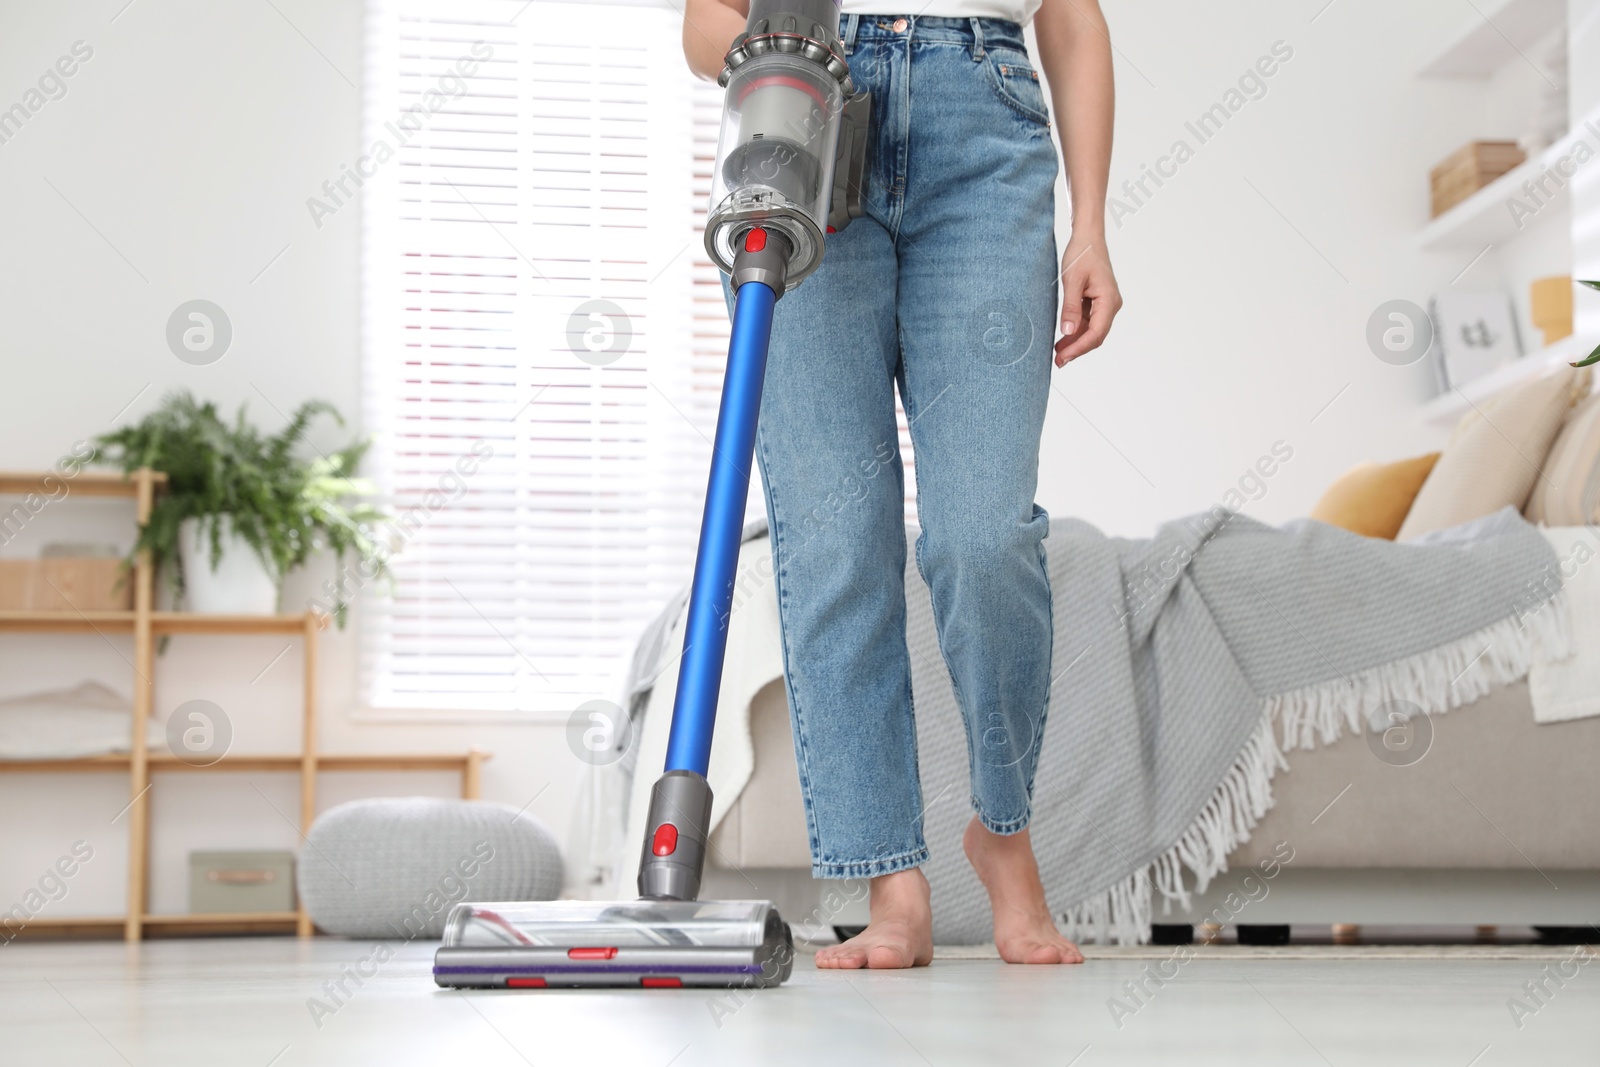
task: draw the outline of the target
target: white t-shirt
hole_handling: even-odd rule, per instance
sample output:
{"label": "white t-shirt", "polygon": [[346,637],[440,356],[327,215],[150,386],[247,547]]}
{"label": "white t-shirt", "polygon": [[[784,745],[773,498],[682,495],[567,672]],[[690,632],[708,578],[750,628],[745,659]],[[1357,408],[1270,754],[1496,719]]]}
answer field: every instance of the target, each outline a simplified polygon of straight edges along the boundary
{"label": "white t-shirt", "polygon": [[906,2],[897,7],[894,0],[843,0],[842,9],[843,14],[876,14],[903,15],[909,13],[899,8],[914,8],[917,15],[929,17],[990,18],[1006,20],[1026,25],[1041,5],[1042,0],[934,0],[923,5]]}

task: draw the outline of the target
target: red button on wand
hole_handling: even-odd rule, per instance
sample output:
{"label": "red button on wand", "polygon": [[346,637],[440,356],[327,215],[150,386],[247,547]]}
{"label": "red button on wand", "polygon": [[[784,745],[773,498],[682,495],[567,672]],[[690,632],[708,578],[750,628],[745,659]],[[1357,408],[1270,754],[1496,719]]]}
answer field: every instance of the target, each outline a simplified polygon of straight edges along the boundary
{"label": "red button on wand", "polygon": [[653,836],[652,849],[655,856],[665,856],[674,852],[678,837],[678,831],[674,824],[664,823],[658,827]]}
{"label": "red button on wand", "polygon": [[765,229],[757,227],[747,232],[743,251],[754,253],[764,249],[767,242],[767,235]]}

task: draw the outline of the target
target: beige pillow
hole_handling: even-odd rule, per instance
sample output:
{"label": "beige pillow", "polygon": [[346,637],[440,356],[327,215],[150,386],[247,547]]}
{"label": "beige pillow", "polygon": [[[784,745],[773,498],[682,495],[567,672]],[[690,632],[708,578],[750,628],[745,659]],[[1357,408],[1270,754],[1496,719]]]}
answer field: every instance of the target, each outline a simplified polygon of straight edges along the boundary
{"label": "beige pillow", "polygon": [[1569,415],[1551,450],[1525,510],[1526,517],[1531,521],[1550,526],[1574,526],[1600,523],[1600,393],[1584,401]]}
{"label": "beige pillow", "polygon": [[1369,537],[1394,539],[1425,480],[1441,454],[1435,453],[1387,464],[1366,462],[1348,471],[1329,487],[1310,514],[1311,518]]}
{"label": "beige pillow", "polygon": [[1554,440],[1574,402],[1588,391],[1589,373],[1564,366],[1557,371],[1512,388],[1479,405],[1464,418],[1421,489],[1397,537],[1405,540],[1488,515],[1508,505],[1521,509],[1527,502]]}

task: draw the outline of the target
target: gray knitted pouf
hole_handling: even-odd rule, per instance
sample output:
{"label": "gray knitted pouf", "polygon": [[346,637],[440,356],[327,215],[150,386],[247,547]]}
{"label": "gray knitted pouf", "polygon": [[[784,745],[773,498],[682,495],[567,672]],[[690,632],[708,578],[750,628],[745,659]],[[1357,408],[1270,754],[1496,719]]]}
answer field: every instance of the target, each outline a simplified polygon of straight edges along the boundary
{"label": "gray knitted pouf", "polygon": [[353,937],[438,939],[451,906],[460,901],[511,901],[555,899],[562,885],[563,867],[556,839],[543,823],[507,805],[492,802],[414,797],[359,800],[334,807],[316,818],[299,857],[297,882],[300,897],[316,926],[329,933]]}

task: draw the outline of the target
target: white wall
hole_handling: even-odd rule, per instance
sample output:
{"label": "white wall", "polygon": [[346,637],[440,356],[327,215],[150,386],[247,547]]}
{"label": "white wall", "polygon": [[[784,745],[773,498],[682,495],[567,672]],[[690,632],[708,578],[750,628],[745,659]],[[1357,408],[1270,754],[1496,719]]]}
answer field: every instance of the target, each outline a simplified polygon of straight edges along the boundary
{"label": "white wall", "polygon": [[[1274,522],[1307,512],[1334,477],[1359,460],[1398,458],[1438,447],[1447,429],[1421,421],[1416,410],[1433,388],[1425,364],[1399,369],[1376,360],[1363,340],[1367,318],[1380,303],[1400,297],[1421,304],[1463,272],[1473,257],[1415,252],[1411,237],[1428,219],[1428,171],[1469,139],[1515,135],[1530,104],[1512,102],[1534,75],[1515,72],[1493,82],[1420,80],[1414,71],[1477,15],[1450,0],[1397,4],[1366,0],[1202,4],[1104,2],[1118,54],[1118,116],[1112,192],[1183,139],[1198,144],[1185,128],[1280,39],[1295,51],[1268,81],[1266,96],[1248,103],[1141,208],[1108,235],[1126,306],[1106,347],[1058,374],[1057,384],[1083,415],[1057,402],[1046,430],[1041,502],[1054,513],[1083,515],[1118,533],[1144,534],[1157,522],[1211,505],[1278,439],[1295,450],[1247,513]],[[1528,279],[1571,269],[1564,232],[1556,226],[1551,237],[1481,261],[1458,284],[1511,287],[1525,306]]]}
{"label": "white wall", "polygon": [[[1444,431],[1416,415],[1430,388],[1424,367],[1393,368],[1374,358],[1362,336],[1375,306],[1398,296],[1420,303],[1463,271],[1465,258],[1414,253],[1410,238],[1427,219],[1427,171],[1449,151],[1492,130],[1487,84],[1418,82],[1412,72],[1473,13],[1454,0],[1338,0],[1315,19],[1325,0],[1245,0],[1203,5],[1175,0],[1105,0],[1118,58],[1119,116],[1113,187],[1153,162],[1277,40],[1295,51],[1255,99],[1110,238],[1127,305],[1107,348],[1061,372],[1044,442],[1043,505],[1129,535],[1214,503],[1279,439],[1295,451],[1248,512],[1275,522],[1306,511],[1335,475],[1360,459],[1407,456],[1438,445]],[[95,52],[54,99],[0,150],[0,198],[8,207],[0,257],[0,304],[10,402],[0,425],[0,467],[47,466],[72,443],[146,411],[168,389],[183,386],[232,408],[242,401],[269,427],[300,400],[322,396],[358,417],[358,212],[342,212],[317,231],[304,201],[358,153],[361,17],[359,0],[219,4],[195,0],[45,4],[0,0],[0,109],[81,39]],[[385,725],[358,721],[352,634],[326,638],[321,672],[326,750],[493,749],[485,795],[528,809],[564,833],[578,767],[554,725]],[[122,779],[0,778],[0,911],[80,836],[98,847],[59,913],[118,912],[123,904]],[[292,780],[238,775],[162,780],[155,793],[155,908],[184,910],[183,855],[193,847],[294,847]],[[176,639],[157,671],[157,716],[196,696],[218,702],[234,720],[236,752],[292,746],[300,670],[295,649],[262,674],[284,643],[270,639]],[[0,693],[9,694],[93,675],[127,688],[126,640],[5,636],[0,642]],[[163,325],[177,304],[201,296],[222,305],[234,323],[233,349],[215,366],[190,367],[166,350]],[[325,804],[362,793],[452,792],[448,775],[325,779]],[[52,510],[28,536],[117,531],[115,506],[71,504]],[[303,577],[286,602],[299,602],[315,581]]]}
{"label": "white wall", "polygon": [[[1057,514],[1081,514],[1117,533],[1142,534],[1163,520],[1211,505],[1278,439],[1295,451],[1245,513],[1274,522],[1306,513],[1332,479],[1361,459],[1397,459],[1438,446],[1444,431],[1417,418],[1431,385],[1425,365],[1395,368],[1374,358],[1363,340],[1367,316],[1388,299],[1426,300],[1467,267],[1470,257],[1417,253],[1410,238],[1427,220],[1427,173],[1442,157],[1471,139],[1510,132],[1487,108],[1494,87],[1482,82],[1422,82],[1413,72],[1475,15],[1457,3],[1354,0],[1196,5],[1172,1],[1105,5],[1117,51],[1118,121],[1111,187],[1135,178],[1182,137],[1198,152],[1108,239],[1127,304],[1106,347],[1058,374],[1058,385],[1083,415],[1058,402],[1046,429],[1042,503]],[[1185,129],[1280,39],[1295,51],[1268,81],[1266,97],[1249,102],[1204,146]],[[1471,280],[1494,286],[1499,266],[1479,263]],[[1568,270],[1558,239],[1544,275]]]}

